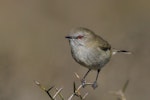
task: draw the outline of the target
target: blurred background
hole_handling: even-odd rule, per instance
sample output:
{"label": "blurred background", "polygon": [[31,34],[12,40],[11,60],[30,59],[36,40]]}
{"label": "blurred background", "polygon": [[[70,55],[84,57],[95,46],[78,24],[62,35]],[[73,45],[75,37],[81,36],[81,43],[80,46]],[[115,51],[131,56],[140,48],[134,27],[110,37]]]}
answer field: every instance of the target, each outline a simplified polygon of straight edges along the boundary
{"label": "blurred background", "polygon": [[[116,96],[109,94],[110,91],[121,89],[125,82],[129,79],[129,84],[125,93],[127,100],[146,100],[150,99],[150,77],[150,60],[150,44],[149,46],[150,38],[150,27],[150,1],[144,0],[1,0],[0,3],[0,100],[50,100],[48,96],[40,88],[35,85],[34,80],[37,80],[47,88],[53,85],[59,88],[64,87],[63,93],[66,99],[73,91],[73,81],[79,82],[74,76],[74,72],[76,72],[82,77],[87,70],[75,62],[71,56],[70,49],[68,42],[64,37],[69,33],[72,28],[75,28],[80,26],[88,28],[92,30],[105,39],[115,48],[120,49],[124,49],[132,51],[134,55],[124,55],[120,54],[113,56],[110,62],[102,70],[98,81],[99,87],[95,90],[88,86],[83,92],[90,92],[86,99],[87,100],[116,100]],[[93,72],[88,75],[87,81],[92,82],[95,78],[96,72]]]}

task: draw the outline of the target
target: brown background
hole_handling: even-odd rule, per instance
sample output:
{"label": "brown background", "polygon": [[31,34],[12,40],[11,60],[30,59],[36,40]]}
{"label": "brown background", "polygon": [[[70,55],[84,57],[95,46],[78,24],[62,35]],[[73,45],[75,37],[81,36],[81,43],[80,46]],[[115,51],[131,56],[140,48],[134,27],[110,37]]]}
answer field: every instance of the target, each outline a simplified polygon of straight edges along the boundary
{"label": "brown background", "polygon": [[[95,91],[90,87],[86,88],[83,92],[89,91],[89,94],[86,100],[116,100],[116,96],[109,94],[109,91],[120,89],[128,78],[130,81],[126,93],[127,100],[150,100],[150,66],[149,68],[150,62],[150,44],[149,46],[150,38],[150,27],[150,1],[146,0],[1,0],[0,3],[0,100],[49,100],[48,96],[34,84],[34,80],[38,80],[46,87],[54,85],[59,88],[60,87],[64,87],[63,93],[66,98],[72,93],[72,84],[74,80],[78,82],[78,81],[74,76],[74,72],[77,72],[81,77],[88,69],[83,68],[72,59],[68,42],[64,37],[68,34],[71,29],[80,26],[86,27],[91,29],[108,41],[113,47],[120,49],[125,49],[133,51],[133,55],[123,55],[119,54],[113,57],[109,64],[106,65],[101,72],[98,82],[99,86]],[[93,81],[96,73],[92,72],[88,77],[87,81]]]}

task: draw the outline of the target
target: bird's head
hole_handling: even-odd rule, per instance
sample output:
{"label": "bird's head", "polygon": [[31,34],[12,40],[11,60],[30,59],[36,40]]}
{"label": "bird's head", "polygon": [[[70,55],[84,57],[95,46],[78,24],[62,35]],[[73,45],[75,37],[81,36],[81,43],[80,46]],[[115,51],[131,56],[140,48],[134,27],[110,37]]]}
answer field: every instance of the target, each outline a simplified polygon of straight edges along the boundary
{"label": "bird's head", "polygon": [[93,40],[94,40],[95,36],[95,33],[92,31],[86,28],[80,27],[79,28],[73,29],[68,36],[65,37],[68,39],[69,39],[70,44],[75,46],[84,45],[85,45],[89,42]]}

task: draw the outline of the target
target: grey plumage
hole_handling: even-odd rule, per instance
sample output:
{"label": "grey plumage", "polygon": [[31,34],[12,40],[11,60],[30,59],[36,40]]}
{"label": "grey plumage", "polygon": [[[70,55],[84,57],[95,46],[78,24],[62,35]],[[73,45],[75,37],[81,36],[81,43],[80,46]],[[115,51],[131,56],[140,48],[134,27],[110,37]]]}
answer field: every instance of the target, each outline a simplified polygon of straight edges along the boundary
{"label": "grey plumage", "polygon": [[129,51],[121,50],[117,50],[111,49],[111,45],[101,37],[97,35],[92,31],[86,28],[81,27],[74,29],[73,29],[68,36],[65,37],[69,39],[69,42],[71,49],[72,56],[75,60],[77,62],[83,66],[89,69],[89,70],[85,75],[82,82],[84,86],[85,78],[90,71],[91,70],[97,70],[97,76],[95,82],[93,84],[93,88],[96,88],[97,86],[96,82],[98,77],[99,72],[103,66],[109,62],[112,55],[117,53],[118,52],[123,52],[127,53]]}
{"label": "grey plumage", "polygon": [[73,29],[69,35],[70,37],[74,37],[83,36],[83,38],[82,39],[78,39],[74,38],[75,39],[69,39],[70,44],[71,48],[71,52],[73,57],[77,62],[85,67],[89,68],[90,69],[96,69],[94,70],[100,69],[110,60],[111,54],[111,47],[108,43],[108,42],[103,39],[99,36],[98,37],[95,33],[88,29],[84,28],[83,28],[79,27],[81,28],[76,28],[74,31]]}

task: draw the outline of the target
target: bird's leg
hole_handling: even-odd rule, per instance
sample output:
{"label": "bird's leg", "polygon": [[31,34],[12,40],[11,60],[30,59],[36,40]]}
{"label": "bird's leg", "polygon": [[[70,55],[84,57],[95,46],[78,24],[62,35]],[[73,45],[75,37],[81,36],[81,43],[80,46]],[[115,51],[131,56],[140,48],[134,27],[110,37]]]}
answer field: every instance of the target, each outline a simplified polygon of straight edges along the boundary
{"label": "bird's leg", "polygon": [[84,76],[81,81],[83,88],[85,84],[86,83],[85,79],[88,74],[91,70],[92,69],[89,69]]}
{"label": "bird's leg", "polygon": [[97,72],[96,78],[92,85],[93,89],[97,88],[98,87],[97,82],[98,77],[99,75],[100,69],[98,69]]}

